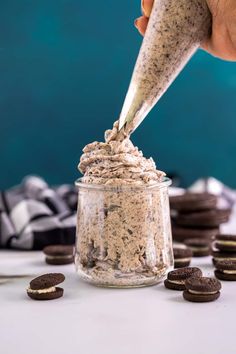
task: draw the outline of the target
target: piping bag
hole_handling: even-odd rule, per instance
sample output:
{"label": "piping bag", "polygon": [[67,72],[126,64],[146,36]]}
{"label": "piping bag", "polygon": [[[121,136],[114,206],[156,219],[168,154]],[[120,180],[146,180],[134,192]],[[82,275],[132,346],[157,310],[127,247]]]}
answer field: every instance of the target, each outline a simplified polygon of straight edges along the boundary
{"label": "piping bag", "polygon": [[206,39],[210,36],[212,19],[206,0],[155,0],[144,39],[136,62],[129,87],[119,119],[119,130],[117,138],[118,140],[130,135],[139,125],[175,79],[199,47],[202,41]]}

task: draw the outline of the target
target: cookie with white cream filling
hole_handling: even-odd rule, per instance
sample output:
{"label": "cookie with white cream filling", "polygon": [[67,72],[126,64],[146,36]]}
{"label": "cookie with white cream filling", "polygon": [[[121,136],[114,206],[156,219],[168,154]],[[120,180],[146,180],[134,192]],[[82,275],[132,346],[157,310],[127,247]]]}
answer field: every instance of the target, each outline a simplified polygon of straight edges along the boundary
{"label": "cookie with white cream filling", "polygon": [[64,290],[61,288],[55,286],[57,285],[64,281],[65,279],[64,275],[60,273],[50,273],[38,277],[34,279],[31,281],[29,286],[26,291],[27,291],[27,295],[32,299],[37,300],[50,300],[58,298],[63,296]]}

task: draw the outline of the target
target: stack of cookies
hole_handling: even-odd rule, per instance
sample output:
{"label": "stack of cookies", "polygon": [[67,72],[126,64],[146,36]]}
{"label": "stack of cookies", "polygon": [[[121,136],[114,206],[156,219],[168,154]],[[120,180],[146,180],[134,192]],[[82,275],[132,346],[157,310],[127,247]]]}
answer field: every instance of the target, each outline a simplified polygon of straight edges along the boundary
{"label": "stack of cookies", "polygon": [[173,290],[183,291],[183,298],[188,301],[195,302],[208,302],[212,301],[217,300],[220,296],[221,283],[217,279],[209,277],[204,277],[200,268],[194,267],[186,267],[172,271],[167,274],[167,278],[164,282],[165,288]]}
{"label": "stack of cookies", "polygon": [[170,197],[170,204],[172,220],[172,230],[173,238],[175,241],[183,243],[192,250],[193,256],[197,257],[208,256],[211,252],[211,244],[213,239],[219,232],[220,225],[228,221],[230,214],[230,210],[226,209],[217,209],[217,197],[208,193],[186,193],[183,195]]}
{"label": "stack of cookies", "polygon": [[236,235],[220,234],[215,237],[215,240],[212,252],[213,259],[212,260],[214,265],[216,269],[215,272],[215,276],[219,279],[223,280],[236,281]]}

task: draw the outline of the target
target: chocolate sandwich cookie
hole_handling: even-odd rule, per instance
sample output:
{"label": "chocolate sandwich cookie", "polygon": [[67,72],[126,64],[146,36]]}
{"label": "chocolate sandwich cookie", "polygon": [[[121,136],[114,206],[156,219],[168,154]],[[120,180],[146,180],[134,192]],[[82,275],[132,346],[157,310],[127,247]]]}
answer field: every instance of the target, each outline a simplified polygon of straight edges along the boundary
{"label": "chocolate sandwich cookie", "polygon": [[216,278],[223,280],[232,281],[236,281],[236,261],[232,261],[226,260],[225,261],[221,261],[215,262],[215,268],[216,266],[215,274]]}
{"label": "chocolate sandwich cookie", "polygon": [[236,235],[222,234],[218,234],[215,238],[215,247],[220,250],[222,251],[231,252],[236,252]]}
{"label": "chocolate sandwich cookie", "polygon": [[214,195],[207,193],[185,193],[185,194],[178,196],[174,196],[170,197],[170,208],[173,209],[183,212],[197,211],[202,210],[215,209],[217,204],[217,197]]}
{"label": "chocolate sandwich cookie", "polygon": [[189,266],[191,261],[192,256],[192,252],[190,248],[184,247],[186,248],[175,247],[173,248],[174,258],[174,268],[180,268]]}
{"label": "chocolate sandwich cookie", "polygon": [[190,239],[196,238],[213,239],[219,232],[219,228],[191,228],[181,227],[173,224],[172,227],[172,231],[173,239],[179,242],[182,242],[187,239],[192,238]]}
{"label": "chocolate sandwich cookie", "polygon": [[230,214],[230,210],[228,209],[214,209],[216,210],[198,211],[200,212],[189,213],[187,214],[179,213],[177,217],[174,219],[175,223],[181,226],[199,227],[199,228],[203,227],[204,228],[210,228],[219,227],[219,225],[228,221],[229,219]]}
{"label": "chocolate sandwich cookie", "polygon": [[236,261],[236,252],[225,252],[217,250],[212,250],[211,252],[212,258],[213,256],[212,261],[215,266],[216,261],[217,262],[222,261]]}
{"label": "chocolate sandwich cookie", "polygon": [[202,277],[198,278],[192,277],[188,279],[187,279],[185,283],[186,289],[183,293],[183,296],[185,300],[193,302],[208,302],[213,301],[219,298],[220,294],[221,284],[218,280],[214,278]]}
{"label": "chocolate sandwich cookie", "polygon": [[199,268],[195,267],[184,267],[186,268],[182,268],[175,270],[174,270],[168,273],[167,278],[164,282],[165,287],[169,289],[176,290],[185,290],[185,281],[189,278],[193,276],[196,277],[200,277],[202,276],[202,272]]}
{"label": "chocolate sandwich cookie", "polygon": [[35,300],[51,300],[56,299],[63,296],[64,289],[55,286],[61,283],[65,280],[65,276],[63,274],[59,273],[50,273],[48,274],[42,275],[32,280],[28,289],[27,288],[27,293],[29,297]]}
{"label": "chocolate sandwich cookie", "polygon": [[211,241],[206,239],[199,238],[196,238],[192,239],[188,239],[184,241],[185,245],[189,247],[191,250],[193,254],[193,257],[202,257],[207,256],[211,254]]}
{"label": "chocolate sandwich cookie", "polygon": [[45,260],[47,261],[45,262],[51,265],[64,265],[69,264],[74,262],[73,247],[74,246],[68,245],[51,245],[44,248],[43,251],[46,256]]}

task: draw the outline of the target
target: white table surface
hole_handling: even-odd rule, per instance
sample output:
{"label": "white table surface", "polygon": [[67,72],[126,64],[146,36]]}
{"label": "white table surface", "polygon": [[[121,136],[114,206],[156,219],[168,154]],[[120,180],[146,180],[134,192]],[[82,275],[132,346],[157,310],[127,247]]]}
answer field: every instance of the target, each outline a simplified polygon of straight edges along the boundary
{"label": "white table surface", "polygon": [[[62,286],[65,291],[63,298],[47,302],[39,301],[34,301],[27,297],[25,289],[32,277],[19,279],[0,285],[0,353],[5,354],[133,354],[209,354],[236,353],[235,334],[236,298],[236,282],[222,282],[222,291],[220,299],[211,303],[190,303],[182,299],[182,292],[168,290],[164,288],[163,283],[153,287],[134,289],[106,289],[93,287],[79,280],[73,265],[61,266],[50,266],[45,264],[43,254],[39,252],[32,252],[0,251],[0,273],[13,274],[31,273],[35,276],[50,272],[64,272],[66,279]],[[195,259],[191,265],[201,265],[205,275],[213,275],[213,270],[210,257],[199,259]]]}

